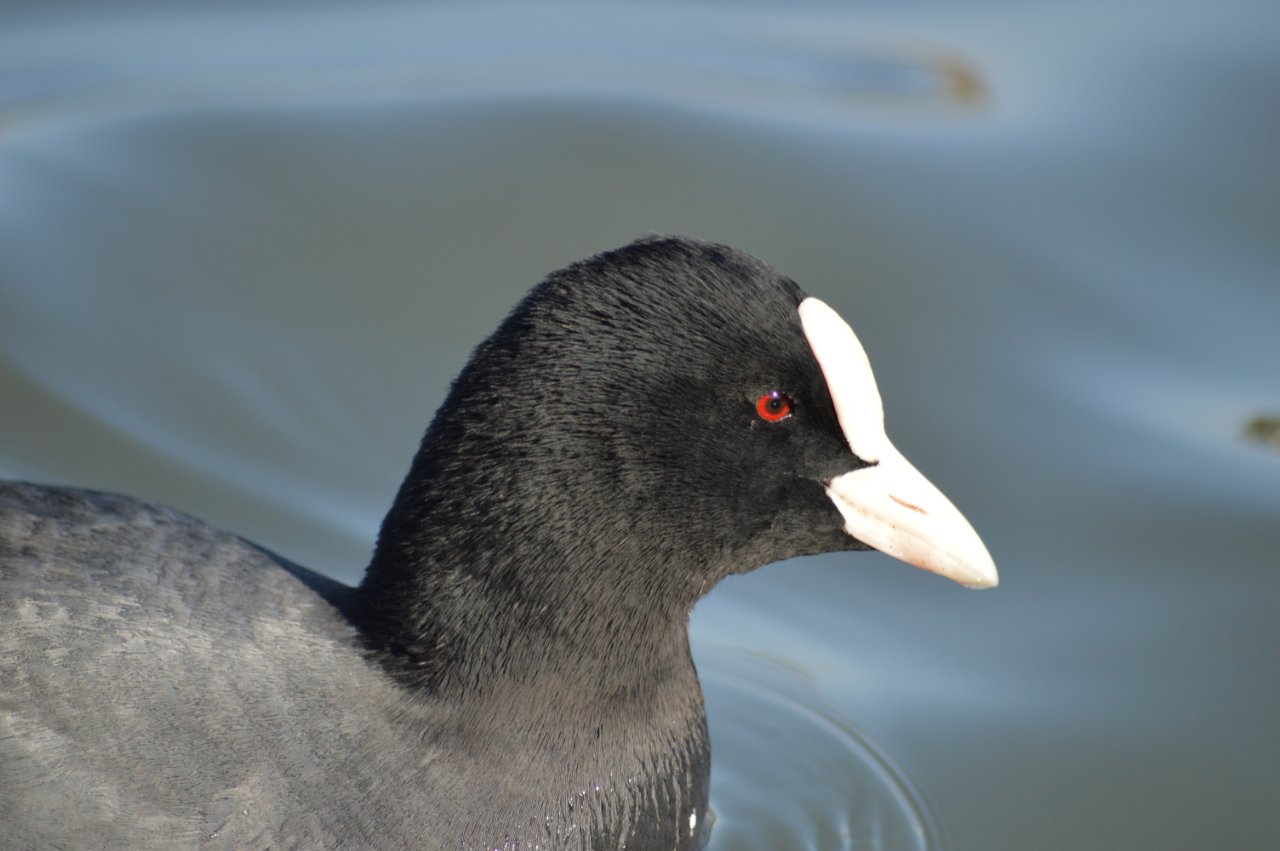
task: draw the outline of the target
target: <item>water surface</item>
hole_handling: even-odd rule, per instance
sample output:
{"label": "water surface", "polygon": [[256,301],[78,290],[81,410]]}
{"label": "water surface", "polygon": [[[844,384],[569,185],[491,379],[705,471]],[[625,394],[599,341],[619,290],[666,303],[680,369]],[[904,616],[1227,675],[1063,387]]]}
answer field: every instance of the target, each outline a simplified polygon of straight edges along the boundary
{"label": "water surface", "polygon": [[976,595],[872,553],[811,558],[728,580],[698,607],[691,630],[707,690],[714,750],[712,849],[1280,848],[1279,797],[1280,451],[1246,435],[1253,419],[1280,410],[1280,270],[1276,15],[1266,3],[1161,5],[775,6],[507,6],[229,7],[220,12],[12,6],[0,40],[0,473],[128,492],[175,505],[352,582],[424,425],[468,351],[545,271],[651,230],[730,242],[765,258],[850,319],[876,363],[893,440],[959,504],[985,537],[1002,571],[1000,589]]}

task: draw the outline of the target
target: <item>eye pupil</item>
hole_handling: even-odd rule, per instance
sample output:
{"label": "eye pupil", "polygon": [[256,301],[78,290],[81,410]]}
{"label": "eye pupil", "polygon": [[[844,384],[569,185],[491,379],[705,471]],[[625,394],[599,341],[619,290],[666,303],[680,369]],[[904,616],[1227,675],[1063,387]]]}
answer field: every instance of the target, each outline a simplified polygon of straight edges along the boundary
{"label": "eye pupil", "polygon": [[767,422],[777,422],[789,416],[793,409],[793,402],[787,395],[775,390],[760,396],[756,402],[756,409],[759,416]]}

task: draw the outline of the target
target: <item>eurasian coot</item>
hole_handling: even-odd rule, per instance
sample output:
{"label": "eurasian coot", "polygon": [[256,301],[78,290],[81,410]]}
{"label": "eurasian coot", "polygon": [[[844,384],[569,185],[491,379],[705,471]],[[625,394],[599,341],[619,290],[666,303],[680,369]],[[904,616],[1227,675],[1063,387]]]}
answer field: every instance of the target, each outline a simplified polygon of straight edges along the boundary
{"label": "eurasian coot", "polygon": [[862,348],[844,320],[764,264],[729,247],[679,238],[648,238],[550,274],[473,354],[427,432],[384,522],[363,584],[351,589],[175,511],[116,495],[24,484],[0,485],[0,848],[227,848],[689,849],[702,843],[710,773],[706,719],[686,632],[691,608],[721,577],[801,554],[874,547],[973,587],[995,585],[996,569],[972,527],[885,439],[879,394]]}

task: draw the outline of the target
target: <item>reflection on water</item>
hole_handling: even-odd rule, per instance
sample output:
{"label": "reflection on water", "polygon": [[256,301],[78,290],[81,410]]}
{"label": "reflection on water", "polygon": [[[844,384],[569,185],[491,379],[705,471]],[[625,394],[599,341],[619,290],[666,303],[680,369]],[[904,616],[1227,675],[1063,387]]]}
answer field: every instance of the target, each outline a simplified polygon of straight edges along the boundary
{"label": "reflection on water", "polygon": [[1267,415],[1280,406],[1275,161],[1280,146],[1274,4],[1203,2],[1163,6],[756,6],[729,16],[718,7],[404,6],[207,13],[160,11],[4,20],[0,44],[0,473],[125,491],[175,505],[353,582],[425,423],[468,351],[545,271],[652,230],[725,240],[765,258],[850,318],[876,365],[893,439],[973,520],[1001,566],[1001,589],[978,595],[868,553],[781,564],[722,584],[694,613],[694,644],[706,681],[715,751],[713,848],[878,848],[1043,848],[1280,848],[1272,804],[1280,797],[1277,526],[1280,470]]}

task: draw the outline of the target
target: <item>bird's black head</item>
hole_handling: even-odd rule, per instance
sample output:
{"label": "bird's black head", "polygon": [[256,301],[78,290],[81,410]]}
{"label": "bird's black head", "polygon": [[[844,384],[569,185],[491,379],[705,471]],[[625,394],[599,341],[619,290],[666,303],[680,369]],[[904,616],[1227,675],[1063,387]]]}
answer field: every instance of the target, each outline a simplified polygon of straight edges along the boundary
{"label": "bird's black head", "polygon": [[[934,558],[949,542],[930,539],[929,525],[939,516],[953,538],[958,514],[884,439],[879,395],[857,339],[835,313],[760,261],[726,246],[666,237],[645,239],[559,270],[533,289],[491,337],[479,346],[439,410],[384,526],[365,588],[389,606],[408,607],[419,630],[433,635],[443,599],[462,617],[490,611],[541,612],[556,632],[587,633],[589,624],[682,622],[695,600],[724,575],[804,553],[875,547],[974,584],[991,584],[976,537],[961,518],[961,568]],[[430,656],[441,644],[438,634],[420,650]]]}
{"label": "bird's black head", "polygon": [[[843,528],[845,522],[826,492],[826,481],[866,464],[852,453],[843,435],[823,375],[804,333],[797,308],[806,295],[795,284],[753,258],[723,246],[675,238],[643,240],[558,271],[536,288],[477,354],[455,388],[455,397],[493,396],[483,412],[463,411],[458,426],[463,433],[483,422],[488,431],[500,417],[504,451],[519,464],[510,487],[524,510],[539,517],[540,529],[566,541],[601,533],[600,550],[619,545],[662,555],[634,561],[655,590],[664,586],[688,603],[721,576],[799,554],[861,547]],[[625,550],[614,570],[628,570]]]}

